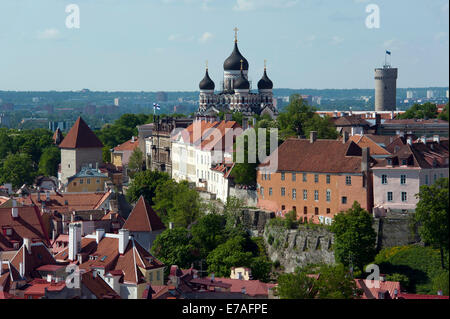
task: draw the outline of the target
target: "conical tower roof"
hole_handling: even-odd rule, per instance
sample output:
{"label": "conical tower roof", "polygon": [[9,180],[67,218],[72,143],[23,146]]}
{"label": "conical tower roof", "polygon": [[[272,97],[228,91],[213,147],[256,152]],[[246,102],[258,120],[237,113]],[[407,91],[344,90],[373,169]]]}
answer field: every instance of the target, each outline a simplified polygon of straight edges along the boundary
{"label": "conical tower roof", "polygon": [[98,138],[80,116],[75,123],[59,146],[61,148],[75,149],[78,148],[102,148],[103,146],[102,142]]}

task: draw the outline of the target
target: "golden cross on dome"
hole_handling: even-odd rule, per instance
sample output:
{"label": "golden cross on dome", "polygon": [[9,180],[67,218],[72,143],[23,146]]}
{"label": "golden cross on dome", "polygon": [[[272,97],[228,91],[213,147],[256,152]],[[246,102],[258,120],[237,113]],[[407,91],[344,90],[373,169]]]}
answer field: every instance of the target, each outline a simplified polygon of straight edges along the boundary
{"label": "golden cross on dome", "polygon": [[240,60],[241,66],[241,72],[243,69],[243,61],[244,63],[243,59]]}
{"label": "golden cross on dome", "polygon": [[206,60],[206,70],[208,70],[208,60]]}
{"label": "golden cross on dome", "polygon": [[237,34],[239,30],[236,26],[233,30],[235,31],[235,42],[239,41],[237,39]]}
{"label": "golden cross on dome", "polygon": [[267,61],[265,58],[264,63],[264,68],[266,71],[267,65]]}

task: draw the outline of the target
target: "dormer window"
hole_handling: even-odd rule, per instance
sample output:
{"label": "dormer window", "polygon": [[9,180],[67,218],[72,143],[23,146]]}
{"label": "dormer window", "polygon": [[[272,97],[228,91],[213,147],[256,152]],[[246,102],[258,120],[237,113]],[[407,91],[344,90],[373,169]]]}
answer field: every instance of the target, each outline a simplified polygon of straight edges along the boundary
{"label": "dormer window", "polygon": [[402,159],[402,166],[407,166],[407,159]]}
{"label": "dormer window", "polygon": [[392,159],[388,158],[387,161],[387,165],[392,166]]}
{"label": "dormer window", "polygon": [[4,234],[7,236],[11,236],[12,234],[12,228],[8,227],[6,228],[4,228]]}

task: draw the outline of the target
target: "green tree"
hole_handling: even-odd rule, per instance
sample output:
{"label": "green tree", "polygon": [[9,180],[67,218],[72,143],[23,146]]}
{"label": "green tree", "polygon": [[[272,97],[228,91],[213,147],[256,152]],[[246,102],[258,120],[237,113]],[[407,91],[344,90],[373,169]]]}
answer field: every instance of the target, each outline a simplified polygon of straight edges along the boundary
{"label": "green tree", "polygon": [[175,228],[173,229],[167,229],[157,236],[152,246],[151,251],[158,259],[168,266],[173,265],[177,265],[182,268],[189,268],[191,264],[196,258],[196,248],[191,244],[188,230],[181,228]]}
{"label": "green tree", "polygon": [[275,289],[276,293],[280,299],[314,299],[317,293],[315,286],[315,279],[308,276],[305,272],[297,271],[293,273],[285,273],[281,274],[278,278],[278,285]]}
{"label": "green tree", "polygon": [[397,116],[401,119],[414,119],[435,118],[438,116],[436,104],[430,103],[431,102],[427,102],[423,104],[415,104],[411,107],[404,113]]}
{"label": "green tree", "polygon": [[215,249],[207,256],[208,270],[209,273],[215,273],[216,276],[221,277],[229,277],[231,273],[231,267],[250,267],[251,262],[252,258],[252,253],[244,250],[246,239],[240,236],[239,236],[228,239],[225,243],[220,245]]}
{"label": "green tree", "polygon": [[433,278],[433,284],[432,282],[433,287],[433,291],[436,293],[441,290],[444,296],[449,296],[449,271],[447,270],[441,272]]}
{"label": "green tree", "polygon": [[444,255],[444,251],[448,253],[449,249],[449,178],[440,178],[432,186],[422,185],[417,196],[419,200],[416,207],[415,219],[419,226],[419,234],[424,242],[440,250],[442,268],[445,268]]}
{"label": "green tree", "polygon": [[208,254],[218,246],[226,241],[226,234],[225,230],[226,220],[224,216],[216,214],[209,214],[202,217],[192,226],[191,230],[192,238],[192,242],[195,246],[199,248],[201,253],[202,258],[206,258]]}
{"label": "green tree", "polygon": [[317,272],[319,276],[315,285],[317,290],[317,297],[321,299],[352,299],[357,298],[360,294],[352,275],[347,268],[340,264],[336,265],[321,265]]}
{"label": "green tree", "polygon": [[24,184],[31,184],[35,176],[33,164],[31,157],[27,154],[19,153],[21,154],[9,154],[5,159],[0,169],[0,183],[11,183],[14,188],[18,188]]}
{"label": "green tree", "polygon": [[154,204],[153,199],[155,196],[156,189],[159,184],[171,179],[170,178],[169,175],[163,172],[146,170],[148,171],[139,172],[135,174],[126,194],[126,197],[129,202],[133,203],[137,201],[141,195],[146,199],[151,206]]}
{"label": "green tree", "polygon": [[439,114],[438,118],[442,120],[444,120],[448,122],[449,120],[449,104],[448,102],[445,106],[443,111]]}
{"label": "green tree", "polygon": [[238,223],[239,217],[241,213],[244,206],[244,201],[241,199],[237,197],[232,196],[228,196],[226,204],[225,202],[223,213],[226,218],[227,222],[227,227],[235,227]]}
{"label": "green tree", "polygon": [[351,265],[357,267],[360,271],[364,271],[363,267],[374,259],[376,252],[375,246],[376,240],[376,234],[372,226],[372,216],[366,210],[362,209],[358,202],[355,201],[351,209],[336,215],[330,229],[335,235],[334,251],[336,261],[343,264],[347,267]]}
{"label": "green tree", "polygon": [[55,146],[51,146],[44,149],[40,158],[39,163],[39,168],[38,173],[47,176],[57,176],[58,168],[58,166],[61,160],[61,153],[59,149]]}
{"label": "green tree", "polygon": [[129,170],[133,173],[130,175],[134,175],[137,172],[141,171],[144,161],[144,155],[140,148],[136,148],[131,155],[129,161],[128,166]]}
{"label": "green tree", "polygon": [[155,195],[153,199],[154,203],[153,207],[159,214],[164,223],[173,222],[176,226],[183,227],[187,227],[197,220],[201,215],[201,206],[198,192],[190,188],[188,183],[185,181],[178,183],[171,179],[164,181],[160,181],[155,190]]}

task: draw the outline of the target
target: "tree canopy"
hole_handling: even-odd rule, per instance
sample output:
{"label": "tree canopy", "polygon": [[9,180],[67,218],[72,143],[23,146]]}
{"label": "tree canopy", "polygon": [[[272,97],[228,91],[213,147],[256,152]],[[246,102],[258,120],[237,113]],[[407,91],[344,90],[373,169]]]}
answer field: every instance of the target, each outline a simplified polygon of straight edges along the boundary
{"label": "tree canopy", "polygon": [[424,242],[440,250],[442,268],[444,268],[444,251],[448,253],[449,247],[449,178],[441,178],[432,185],[422,185],[418,195],[419,201],[416,207],[415,219],[419,224],[419,232],[420,236]]}
{"label": "tree canopy", "polygon": [[126,193],[126,197],[129,202],[132,203],[136,202],[142,194],[151,206],[154,204],[153,199],[155,196],[156,189],[160,183],[164,183],[164,181],[170,180],[170,176],[166,173],[155,171],[146,170],[135,174],[131,183]]}
{"label": "tree canopy", "polygon": [[330,228],[335,236],[334,248],[335,258],[337,262],[342,264],[347,267],[351,266],[356,267],[361,271],[364,271],[364,266],[374,259],[376,252],[376,233],[372,226],[372,216],[366,210],[362,209],[359,203],[355,201],[351,209],[336,215]]}

